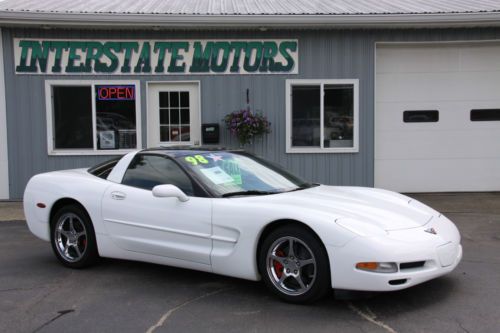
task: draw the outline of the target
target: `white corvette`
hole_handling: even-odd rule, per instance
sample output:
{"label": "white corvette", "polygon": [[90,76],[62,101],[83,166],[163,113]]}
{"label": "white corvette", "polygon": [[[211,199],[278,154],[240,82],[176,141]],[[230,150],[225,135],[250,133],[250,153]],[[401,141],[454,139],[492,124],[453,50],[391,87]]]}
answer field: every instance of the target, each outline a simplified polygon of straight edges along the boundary
{"label": "white corvette", "polygon": [[24,207],[28,225],[33,234],[51,243],[56,256],[66,266],[78,268],[90,265],[100,257],[128,259],[188,268],[252,280],[262,279],[275,294],[290,302],[310,302],[327,294],[332,288],[368,291],[388,291],[406,288],[451,272],[461,260],[460,234],[454,224],[440,213],[415,200],[394,192],[370,188],[329,186],[307,183],[274,165],[243,152],[218,150],[167,149],[159,148],[134,152],[91,168],[52,172],[36,175],[28,183],[24,196]]}

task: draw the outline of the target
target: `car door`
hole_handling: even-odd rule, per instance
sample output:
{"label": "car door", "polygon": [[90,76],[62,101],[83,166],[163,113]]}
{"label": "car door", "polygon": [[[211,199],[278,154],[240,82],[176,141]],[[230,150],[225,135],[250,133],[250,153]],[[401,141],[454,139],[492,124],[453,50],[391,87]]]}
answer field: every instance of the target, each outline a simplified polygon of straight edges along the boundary
{"label": "car door", "polygon": [[[112,184],[105,193],[102,200],[102,213],[105,225],[110,237],[116,245],[125,250],[172,258],[205,264],[210,264],[210,254],[212,247],[211,235],[212,231],[211,220],[212,198],[196,196],[196,189],[195,185],[186,173],[179,167],[175,161],[164,155],[146,154],[142,153],[135,156],[128,167],[123,177],[121,184]],[[176,198],[163,198],[153,197],[152,188],[161,184],[170,184],[175,185],[185,192],[189,198],[187,202],[182,202]]]}

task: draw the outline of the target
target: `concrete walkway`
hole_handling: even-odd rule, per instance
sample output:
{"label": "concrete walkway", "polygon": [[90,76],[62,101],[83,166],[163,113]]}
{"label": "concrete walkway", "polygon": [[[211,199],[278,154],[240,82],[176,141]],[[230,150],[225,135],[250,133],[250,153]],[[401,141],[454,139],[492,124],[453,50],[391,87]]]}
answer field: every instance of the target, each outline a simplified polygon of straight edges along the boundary
{"label": "concrete walkway", "polygon": [[0,201],[0,221],[25,220],[22,202],[2,201]]}

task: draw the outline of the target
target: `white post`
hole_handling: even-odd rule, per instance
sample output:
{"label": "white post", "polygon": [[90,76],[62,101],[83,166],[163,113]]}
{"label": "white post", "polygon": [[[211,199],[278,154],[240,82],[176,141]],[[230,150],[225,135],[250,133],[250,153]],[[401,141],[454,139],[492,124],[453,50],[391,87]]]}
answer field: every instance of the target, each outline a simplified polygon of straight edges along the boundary
{"label": "white post", "polygon": [[8,166],[7,133],[6,104],[5,93],[4,63],[3,42],[1,28],[0,31],[0,199],[9,199],[9,177]]}

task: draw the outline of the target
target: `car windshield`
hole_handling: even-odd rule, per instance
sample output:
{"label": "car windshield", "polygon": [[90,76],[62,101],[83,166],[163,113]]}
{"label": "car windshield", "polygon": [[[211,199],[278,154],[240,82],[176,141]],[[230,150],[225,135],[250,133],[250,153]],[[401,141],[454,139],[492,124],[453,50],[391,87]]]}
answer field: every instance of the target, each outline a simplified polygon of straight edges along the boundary
{"label": "car windshield", "polygon": [[270,163],[253,156],[242,153],[224,152],[193,152],[193,154],[176,157],[176,160],[180,163],[206,185],[210,190],[218,195],[225,197],[243,195],[273,194],[308,188],[312,186],[295,176]]}

